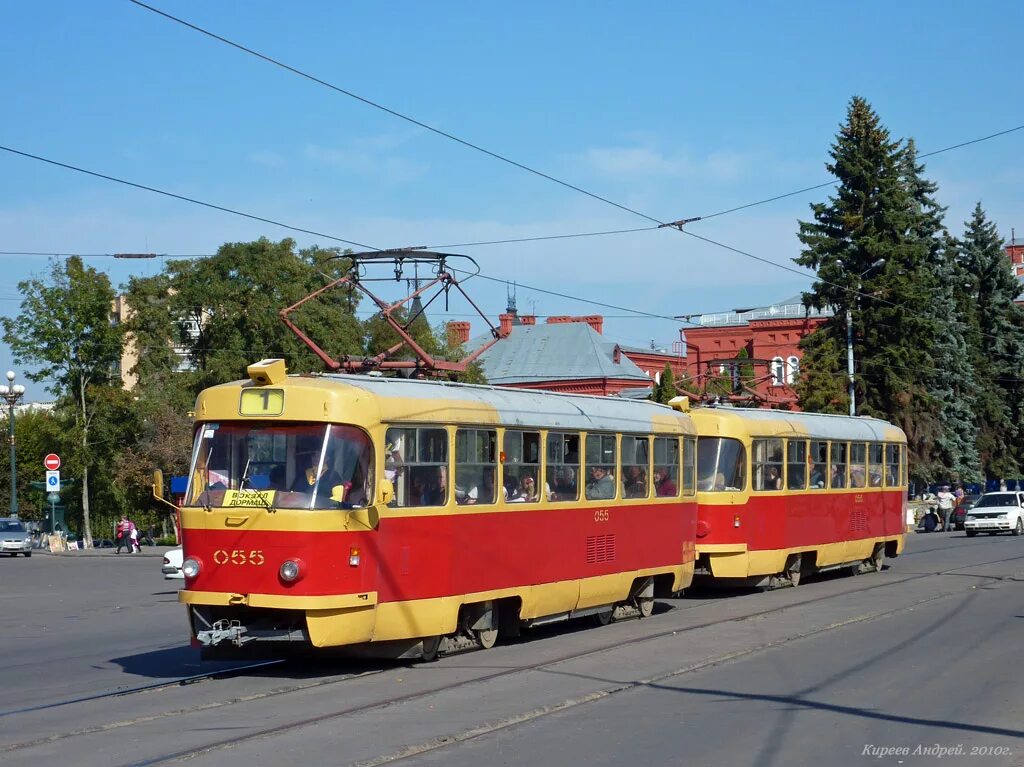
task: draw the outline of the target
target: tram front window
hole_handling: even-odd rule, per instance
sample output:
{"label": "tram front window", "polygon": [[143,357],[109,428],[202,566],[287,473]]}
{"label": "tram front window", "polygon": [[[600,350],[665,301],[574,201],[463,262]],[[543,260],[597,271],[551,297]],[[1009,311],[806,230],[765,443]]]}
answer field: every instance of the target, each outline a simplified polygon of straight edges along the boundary
{"label": "tram front window", "polygon": [[357,427],[343,425],[245,422],[200,424],[196,434],[186,505],[211,507],[256,506],[315,509],[359,508],[369,504],[373,496],[372,470],[373,452],[369,437]]}
{"label": "tram front window", "polygon": [[743,491],[746,486],[745,450],[740,440],[724,438],[699,437],[697,441],[697,457],[698,491],[705,492]]}

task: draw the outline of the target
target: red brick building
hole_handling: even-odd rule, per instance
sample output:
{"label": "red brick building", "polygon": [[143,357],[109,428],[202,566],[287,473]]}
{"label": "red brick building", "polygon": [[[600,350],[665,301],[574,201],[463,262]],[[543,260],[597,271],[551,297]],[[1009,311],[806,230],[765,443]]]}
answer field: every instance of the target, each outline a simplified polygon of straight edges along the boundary
{"label": "red brick building", "polygon": [[[795,408],[797,399],[793,386],[799,374],[801,351],[798,346],[800,340],[817,328],[831,315],[831,311],[806,310],[799,295],[773,305],[740,311],[702,315],[694,321],[699,326],[685,329],[686,357],[686,372],[699,394],[710,376],[728,375],[738,382],[742,365],[753,369],[753,380],[747,384],[748,390],[740,395],[745,398],[755,398],[766,405],[783,405]],[[742,349],[746,352],[746,361],[736,362]]]}

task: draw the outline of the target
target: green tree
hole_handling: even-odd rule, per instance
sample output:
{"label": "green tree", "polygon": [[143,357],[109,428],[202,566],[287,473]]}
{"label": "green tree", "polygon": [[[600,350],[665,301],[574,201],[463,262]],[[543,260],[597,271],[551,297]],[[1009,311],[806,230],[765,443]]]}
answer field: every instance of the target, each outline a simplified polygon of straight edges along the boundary
{"label": "green tree", "polygon": [[651,397],[652,401],[667,404],[673,397],[678,396],[675,384],[674,374],[670,365],[667,362],[658,381],[654,385]]}
{"label": "green tree", "polygon": [[822,346],[804,358],[801,390],[821,393],[833,390],[834,383],[824,379],[836,377],[836,348],[845,346],[846,314],[849,310],[855,330],[853,344],[858,367],[855,385],[859,413],[883,418],[899,425],[908,435],[911,459],[915,466],[930,464],[939,427],[935,396],[919,373],[931,366],[933,341],[943,329],[934,312],[920,310],[940,300],[933,260],[936,238],[928,186],[915,187],[916,157],[891,136],[864,98],[854,97],[830,153],[832,161],[825,166],[837,178],[837,190],[827,203],[812,203],[813,222],[800,222],[799,237],[804,247],[796,262],[817,271],[817,280],[804,298],[806,304],[817,308],[832,307],[835,315],[815,332],[831,339],[827,345],[820,339],[806,343],[805,349]]}
{"label": "green tree", "polygon": [[[15,419],[15,437],[17,448],[17,488],[19,516],[30,521],[44,519],[49,509],[45,491],[31,486],[33,482],[39,483],[44,477],[43,461],[46,455],[53,452],[66,457],[69,453],[66,425],[57,413],[31,410],[17,415]],[[10,491],[10,471],[0,471],[0,498],[8,498]],[[7,435],[9,427],[6,416],[0,422],[0,428]]]}
{"label": "green tree", "polygon": [[63,399],[68,406],[73,402],[75,443],[77,450],[69,465],[81,467],[81,486],[82,532],[87,546],[91,546],[89,471],[103,462],[103,454],[91,448],[90,434],[93,418],[94,394],[113,382],[120,361],[122,329],[110,321],[114,292],[106,275],[84,265],[80,258],[72,257],[62,262],[52,262],[48,279],[31,279],[18,284],[23,297],[19,316],[3,319],[4,339],[11,348],[16,362],[37,368],[27,376],[33,381],[51,381],[50,390]]}
{"label": "green tree", "polygon": [[[201,388],[241,377],[249,364],[264,357],[284,358],[292,372],[323,370],[323,362],[282,323],[277,313],[347,272],[348,262],[337,249],[310,248],[296,253],[293,240],[287,239],[275,243],[262,238],[254,242],[225,244],[212,258],[190,261],[173,261],[168,264],[170,300],[168,306],[171,317],[178,328],[178,341],[198,371],[197,386]],[[292,317],[298,326],[333,358],[363,352],[363,331],[353,312],[358,304],[358,292],[338,290],[328,292],[302,306]]]}
{"label": "green tree", "polygon": [[970,359],[976,375],[978,426],[978,445],[986,471],[994,477],[1012,476],[1020,470],[1019,456],[1024,448],[1024,402],[1024,318],[1020,307],[1014,303],[1021,290],[1020,283],[1013,275],[995,224],[989,221],[979,202],[970,221],[966,222],[958,259],[963,282],[963,305],[971,346]]}

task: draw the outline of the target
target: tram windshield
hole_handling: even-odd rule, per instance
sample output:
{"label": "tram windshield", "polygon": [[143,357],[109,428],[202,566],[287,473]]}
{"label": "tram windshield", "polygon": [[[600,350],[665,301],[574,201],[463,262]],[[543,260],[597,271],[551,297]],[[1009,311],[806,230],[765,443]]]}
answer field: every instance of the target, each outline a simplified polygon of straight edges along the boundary
{"label": "tram windshield", "polygon": [[697,443],[697,456],[698,490],[702,492],[744,491],[746,484],[745,451],[742,443],[737,439],[699,437]]}
{"label": "tram windshield", "polygon": [[210,507],[268,507],[314,509],[358,508],[368,505],[373,497],[373,450],[368,434],[355,427],[342,425],[289,423],[235,422],[199,424],[196,434],[186,505]]}

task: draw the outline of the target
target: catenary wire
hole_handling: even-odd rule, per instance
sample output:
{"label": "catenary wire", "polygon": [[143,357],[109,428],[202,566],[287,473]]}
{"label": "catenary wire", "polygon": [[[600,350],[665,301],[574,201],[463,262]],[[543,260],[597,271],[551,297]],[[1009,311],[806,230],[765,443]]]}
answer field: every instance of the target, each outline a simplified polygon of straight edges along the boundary
{"label": "catenary wire", "polygon": [[[647,220],[661,227],[667,223],[657,218],[519,162],[499,153],[423,122],[286,63],[138,0],[128,0],[133,4],[192,30],[322,86],[481,153],[547,180]],[[835,181],[819,184],[695,218],[698,220],[708,219],[833,185]],[[922,159],[1012,133],[1024,129],[1024,124],[919,155]],[[554,235],[549,239],[563,239],[575,236],[597,236],[604,233],[582,233],[578,235]],[[505,241],[462,243],[456,247],[469,247],[475,245],[501,244]],[[512,242],[529,240],[510,240]]]}
{"label": "catenary wire", "polygon": [[368,250],[380,250],[372,246],[309,229],[294,226],[268,218],[192,198],[116,177],[47,158],[2,145],[0,149],[13,154],[116,183],[150,192],[193,204],[281,227],[289,230],[321,237]]}
{"label": "catenary wire", "polygon": [[144,3],[139,0],[128,0],[138,6],[283,69],[419,127],[483,154],[557,184],[660,225],[662,222],[641,212],[514,160],[501,154],[442,130],[303,71],[262,53]]}

